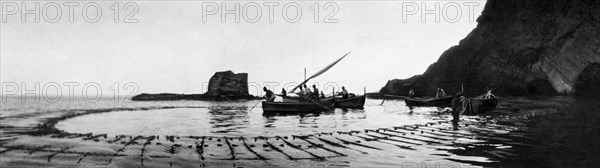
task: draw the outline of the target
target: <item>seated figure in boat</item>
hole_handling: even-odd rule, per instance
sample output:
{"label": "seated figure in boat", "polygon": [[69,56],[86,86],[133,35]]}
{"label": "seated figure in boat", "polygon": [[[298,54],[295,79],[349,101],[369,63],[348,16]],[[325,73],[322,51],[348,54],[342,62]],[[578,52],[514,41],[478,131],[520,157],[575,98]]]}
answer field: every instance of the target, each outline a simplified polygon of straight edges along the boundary
{"label": "seated figure in boat", "polygon": [[304,97],[308,97],[307,98],[311,96],[312,96],[312,92],[311,92],[310,88],[307,87],[307,85],[304,85]]}
{"label": "seated figure in boat", "polygon": [[342,86],[342,91],[337,93],[339,94],[337,95],[340,95],[341,94],[343,99],[347,99],[349,96],[348,91],[344,88],[346,87]]}
{"label": "seated figure in boat", "polygon": [[491,90],[487,90],[489,91],[485,94],[484,98],[488,99],[491,98],[496,98],[496,96],[495,95],[491,93]]}
{"label": "seated figure in boat", "polygon": [[284,97],[287,96],[287,93],[285,89],[283,87],[282,90],[280,94],[280,96]]}
{"label": "seated figure in boat", "polygon": [[320,93],[320,99],[324,99],[325,97],[324,93],[323,92],[322,90]]}
{"label": "seated figure in boat", "polygon": [[263,91],[265,91],[265,96],[263,97],[265,97],[267,102],[272,102],[274,101],[276,97],[274,93],[270,90],[269,90],[265,87],[263,87]]}
{"label": "seated figure in boat", "polygon": [[446,96],[446,94],[444,90],[439,88],[437,88],[436,97],[437,98],[447,97]]}
{"label": "seated figure in boat", "polygon": [[299,87],[299,89],[300,89],[298,93],[295,93],[300,97],[304,97],[305,93],[302,87]]}
{"label": "seated figure in boat", "polygon": [[409,90],[408,96],[410,97],[414,97],[414,90],[410,89],[412,90]]}
{"label": "seated figure in boat", "polygon": [[311,97],[318,98],[319,98],[319,93],[320,93],[316,86],[317,85],[312,85],[313,89],[313,96]]}

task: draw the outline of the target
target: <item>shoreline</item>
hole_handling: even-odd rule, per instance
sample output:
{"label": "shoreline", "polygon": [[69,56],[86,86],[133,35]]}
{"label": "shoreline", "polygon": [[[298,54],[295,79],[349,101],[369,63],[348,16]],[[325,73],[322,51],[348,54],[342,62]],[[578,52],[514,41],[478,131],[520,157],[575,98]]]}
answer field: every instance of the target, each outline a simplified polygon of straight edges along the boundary
{"label": "shoreline", "polygon": [[220,95],[198,94],[187,94],[165,93],[159,93],[153,94],[147,93],[144,93],[133,96],[131,99],[133,101],[174,101],[187,100],[210,101],[222,101],[245,100],[252,100],[261,99],[261,97],[257,97],[252,95]]}

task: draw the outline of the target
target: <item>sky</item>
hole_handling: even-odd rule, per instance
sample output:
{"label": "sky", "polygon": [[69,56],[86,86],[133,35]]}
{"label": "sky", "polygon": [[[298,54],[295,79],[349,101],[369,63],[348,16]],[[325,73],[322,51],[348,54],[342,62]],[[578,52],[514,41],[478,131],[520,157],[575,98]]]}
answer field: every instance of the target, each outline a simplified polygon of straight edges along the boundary
{"label": "sky", "polygon": [[[224,1],[183,1],[170,2],[162,1],[84,1],[73,4],[51,1],[2,2],[2,21],[0,25],[0,80],[2,84],[2,94],[29,93],[25,90],[38,90],[43,94],[65,94],[72,91],[76,95],[94,92],[95,88],[90,86],[99,86],[103,95],[143,93],[204,93],[210,77],[217,71],[231,70],[236,73],[248,73],[250,94],[261,95],[257,88],[267,86],[278,92],[284,87],[289,88],[303,80],[305,67],[309,76],[348,52],[352,51],[348,56],[327,72],[308,83],[330,92],[329,85],[344,86],[351,92],[362,93],[365,87],[367,92],[378,91],[389,80],[397,78],[407,78],[424,72],[447,49],[459,43],[477,24],[476,20],[485,5],[485,1],[335,1],[265,1]],[[231,13],[236,13],[235,3],[239,3],[239,23],[235,18]],[[39,12],[35,12],[35,2],[40,3]],[[70,89],[66,85],[78,85]]]}

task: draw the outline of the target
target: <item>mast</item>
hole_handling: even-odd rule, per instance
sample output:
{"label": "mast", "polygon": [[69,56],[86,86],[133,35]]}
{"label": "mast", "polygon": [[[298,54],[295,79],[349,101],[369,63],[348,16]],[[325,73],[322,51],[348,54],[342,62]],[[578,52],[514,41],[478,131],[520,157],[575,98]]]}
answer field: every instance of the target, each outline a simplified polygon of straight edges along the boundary
{"label": "mast", "polygon": [[304,80],[306,80],[306,68],[304,68]]}

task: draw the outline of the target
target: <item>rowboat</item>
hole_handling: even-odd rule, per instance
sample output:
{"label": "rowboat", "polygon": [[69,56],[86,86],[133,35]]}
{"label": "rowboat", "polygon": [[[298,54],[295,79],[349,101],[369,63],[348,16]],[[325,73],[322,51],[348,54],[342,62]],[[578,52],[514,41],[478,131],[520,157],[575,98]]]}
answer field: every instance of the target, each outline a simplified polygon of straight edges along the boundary
{"label": "rowboat", "polygon": [[362,95],[362,96],[351,97],[346,99],[336,98],[335,101],[335,107],[338,108],[363,108],[366,100],[366,95]]}
{"label": "rowboat", "polygon": [[288,102],[269,102],[263,101],[262,104],[263,113],[303,113],[314,112],[329,111],[334,109],[334,104],[335,102],[333,98],[323,99],[316,101],[310,101]]}
{"label": "rowboat", "polygon": [[485,113],[489,112],[493,110],[497,107],[498,101],[498,99],[494,96],[488,96],[483,95],[473,98],[468,98],[466,104],[463,105],[465,109],[462,112],[463,115],[476,115]]}
{"label": "rowboat", "polygon": [[451,107],[453,96],[445,96],[447,97],[437,98],[424,99],[422,98],[407,98],[404,100],[407,106],[411,109],[414,107]]}

